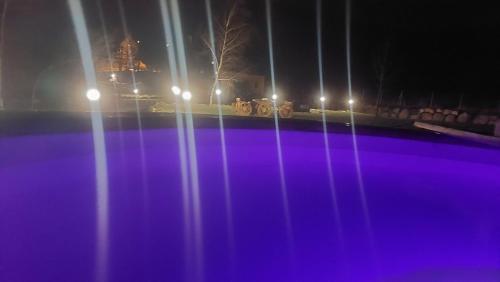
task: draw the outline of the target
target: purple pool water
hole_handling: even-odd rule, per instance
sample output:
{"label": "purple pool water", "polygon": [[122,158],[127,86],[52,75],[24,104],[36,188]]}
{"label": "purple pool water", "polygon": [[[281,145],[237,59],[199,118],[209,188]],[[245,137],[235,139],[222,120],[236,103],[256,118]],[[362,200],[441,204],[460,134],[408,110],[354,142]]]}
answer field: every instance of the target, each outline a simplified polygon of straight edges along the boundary
{"label": "purple pool water", "polygon": [[[322,132],[283,131],[281,136],[294,242],[293,250],[289,250],[280,189],[279,170],[273,130],[227,129],[226,134],[235,234],[235,255],[232,263],[229,254],[219,131],[215,129],[196,129],[204,235],[204,276],[206,281],[500,281],[500,150],[454,143],[363,135],[359,136],[360,159],[373,235],[371,241],[363,215],[350,134],[338,133],[329,135],[343,234],[343,245],[338,238],[328,181]],[[61,134],[1,137],[0,142],[0,281],[20,282],[39,281],[95,281],[96,240],[95,187],[92,135],[88,133]],[[107,268],[109,281],[183,281],[186,276],[186,264],[194,258],[185,258],[180,174],[176,129],[144,130],[147,188],[143,184],[138,131],[107,132],[110,191],[109,212],[109,263]]]}

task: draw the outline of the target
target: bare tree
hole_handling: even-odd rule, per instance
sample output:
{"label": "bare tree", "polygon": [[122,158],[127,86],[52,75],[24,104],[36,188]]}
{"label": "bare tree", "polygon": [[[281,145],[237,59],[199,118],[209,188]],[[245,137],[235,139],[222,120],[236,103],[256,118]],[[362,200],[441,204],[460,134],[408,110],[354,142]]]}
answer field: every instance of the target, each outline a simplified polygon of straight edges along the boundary
{"label": "bare tree", "polygon": [[3,54],[4,50],[5,34],[5,28],[7,13],[7,11],[10,0],[4,0],[1,17],[0,20],[0,110],[4,109],[3,92],[3,79],[2,81],[3,75]]}
{"label": "bare tree", "polygon": [[233,0],[231,4],[230,8],[224,17],[214,23],[215,46],[213,47],[207,34],[202,37],[204,43],[209,50],[213,59],[212,63],[216,66],[214,81],[210,93],[210,104],[212,104],[214,92],[216,87],[219,82],[223,82],[229,87],[242,76],[246,69],[244,53],[251,39],[251,27],[248,22],[245,13],[245,8],[241,0]]}
{"label": "bare tree", "polygon": [[382,101],[384,89],[387,80],[391,70],[391,63],[389,59],[390,44],[387,40],[382,46],[377,49],[374,55],[373,60],[373,66],[375,71],[377,86],[377,95],[376,106],[379,107]]}

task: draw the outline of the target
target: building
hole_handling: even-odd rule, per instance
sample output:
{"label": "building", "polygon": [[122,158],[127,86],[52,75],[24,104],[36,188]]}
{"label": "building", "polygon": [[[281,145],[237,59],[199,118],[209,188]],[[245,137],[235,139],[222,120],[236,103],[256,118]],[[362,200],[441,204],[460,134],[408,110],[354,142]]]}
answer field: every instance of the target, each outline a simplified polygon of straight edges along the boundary
{"label": "building", "polygon": [[96,67],[98,72],[109,73],[121,72],[126,71],[148,71],[148,66],[144,62],[137,57],[139,49],[139,41],[134,40],[131,36],[127,36],[121,43],[119,48],[114,55],[111,61],[107,58],[103,58],[98,61]]}

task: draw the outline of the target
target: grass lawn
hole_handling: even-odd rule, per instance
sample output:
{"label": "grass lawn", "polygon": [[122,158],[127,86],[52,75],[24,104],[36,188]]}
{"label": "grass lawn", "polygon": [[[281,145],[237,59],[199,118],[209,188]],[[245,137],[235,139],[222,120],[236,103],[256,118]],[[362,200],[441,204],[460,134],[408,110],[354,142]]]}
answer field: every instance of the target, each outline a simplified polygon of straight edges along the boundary
{"label": "grass lawn", "polygon": [[[381,127],[413,129],[413,121],[409,120],[402,120],[381,118],[366,114],[360,113],[354,113],[355,123],[359,125]],[[327,122],[336,123],[351,123],[351,116],[349,112],[343,111],[326,111],[326,116]],[[218,109],[217,105],[195,104],[192,107],[192,112],[196,114],[207,115],[218,115]],[[294,112],[293,119],[322,121],[322,115],[319,113],[301,112]],[[233,116],[235,114],[231,106],[227,105],[222,105],[222,114],[225,116]],[[175,113],[175,105],[170,104],[165,107],[163,112],[170,113]],[[251,116],[247,118],[256,118]]]}
{"label": "grass lawn", "polygon": [[[372,115],[354,112],[353,116],[356,125],[387,128],[411,129],[418,130],[413,126],[414,120],[406,120],[383,118]],[[0,111],[0,125],[3,123],[10,123],[17,118],[26,119],[30,117],[35,118],[41,115],[45,116],[49,115],[57,118],[59,116],[58,112],[50,111],[45,112],[43,111],[38,112],[28,111]],[[481,126],[470,124],[447,124],[433,123],[435,124],[462,130],[489,135],[493,135],[493,126]],[[351,123],[351,114],[346,111],[326,111],[326,116],[327,122],[342,124]],[[219,114],[218,105],[196,104],[192,104],[192,112],[197,115],[208,115],[215,116]],[[322,121],[322,116],[319,112],[315,111],[313,113],[309,112],[295,112],[292,119],[301,120]],[[171,114],[175,113],[175,104],[163,104],[161,112],[153,113],[148,113],[147,115],[154,118],[155,115]],[[237,116],[230,105],[223,105],[221,109],[224,116]],[[64,115],[79,115],[79,113],[59,112]],[[266,118],[252,116],[240,118],[257,119],[264,119]],[[132,111],[119,114],[121,115],[129,115],[135,113]],[[183,105],[181,105],[181,111],[185,111]],[[112,117],[116,114],[109,113]]]}

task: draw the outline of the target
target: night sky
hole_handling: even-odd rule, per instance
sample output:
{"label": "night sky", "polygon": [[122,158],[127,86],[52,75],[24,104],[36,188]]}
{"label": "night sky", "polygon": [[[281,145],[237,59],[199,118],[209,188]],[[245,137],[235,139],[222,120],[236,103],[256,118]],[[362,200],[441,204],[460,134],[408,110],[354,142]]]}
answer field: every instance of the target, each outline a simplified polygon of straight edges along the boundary
{"label": "night sky", "polygon": [[[500,98],[500,17],[493,1],[404,0],[352,0],[352,72],[354,93],[359,96],[364,93],[366,101],[375,100],[376,86],[375,73],[373,65],[375,55],[379,49],[389,45],[388,57],[392,71],[386,83],[385,94],[388,99],[396,99],[401,91],[405,91],[409,102],[418,102],[435,92],[438,101],[452,105],[462,93],[469,104],[496,107]],[[7,20],[4,80],[6,84],[7,103],[21,103],[29,97],[39,74],[50,66],[66,60],[78,60],[78,53],[66,2],[62,0],[17,0],[12,3]],[[277,86],[283,94],[297,101],[311,102],[319,90],[316,46],[315,1],[275,0],[273,4],[273,15],[275,55]],[[341,97],[345,95],[347,82],[346,74],[345,1],[323,0],[323,38],[325,85],[330,95]],[[141,56],[148,65],[167,71],[168,64],[164,47],[164,38],[157,0],[123,0],[129,30],[134,37],[142,42]],[[264,0],[247,0],[246,4],[249,12],[249,20],[253,27],[252,39],[247,55],[253,73],[269,76],[265,10]],[[205,32],[206,20],[203,0],[180,0],[186,39],[188,43],[188,56],[197,56],[201,48],[200,35]],[[107,28],[117,42],[124,36],[116,0],[102,0]],[[102,33],[95,0],[85,0],[84,6],[89,28],[93,38],[98,38]],[[213,0],[215,15],[223,13],[225,1]]]}

